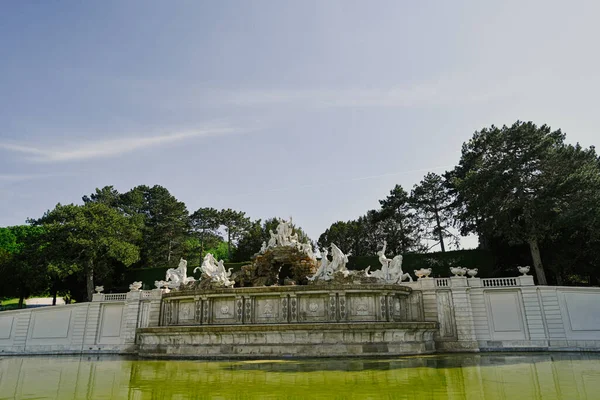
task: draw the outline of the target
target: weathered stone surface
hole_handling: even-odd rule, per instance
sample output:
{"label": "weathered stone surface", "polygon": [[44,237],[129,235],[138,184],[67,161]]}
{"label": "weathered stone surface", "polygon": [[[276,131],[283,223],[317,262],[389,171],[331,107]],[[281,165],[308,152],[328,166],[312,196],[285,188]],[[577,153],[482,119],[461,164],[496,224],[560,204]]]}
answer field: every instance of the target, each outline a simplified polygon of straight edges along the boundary
{"label": "weathered stone surface", "polygon": [[301,357],[362,356],[383,355],[424,354],[435,352],[433,336],[438,324],[429,322],[415,323],[372,323],[307,324],[279,325],[209,326],[144,328],[137,331],[140,340],[139,355],[145,357],[220,358]]}

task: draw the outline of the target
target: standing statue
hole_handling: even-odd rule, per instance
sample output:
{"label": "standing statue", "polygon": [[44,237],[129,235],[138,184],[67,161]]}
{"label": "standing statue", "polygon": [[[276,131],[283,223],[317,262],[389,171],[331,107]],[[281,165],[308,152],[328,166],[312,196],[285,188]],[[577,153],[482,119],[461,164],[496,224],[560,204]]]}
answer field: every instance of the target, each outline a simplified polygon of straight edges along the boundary
{"label": "standing statue", "polygon": [[207,253],[203,260],[202,265],[194,269],[194,273],[199,270],[207,277],[218,286],[233,287],[235,281],[229,279],[231,276],[233,267],[226,271],[225,269],[223,260],[217,261],[211,253]]}
{"label": "standing statue", "polygon": [[172,268],[169,268],[166,273],[166,281],[169,285],[169,287],[175,288],[179,288],[183,283],[183,285],[196,280],[192,277],[187,277],[187,261],[181,257],[178,267],[176,269]]}

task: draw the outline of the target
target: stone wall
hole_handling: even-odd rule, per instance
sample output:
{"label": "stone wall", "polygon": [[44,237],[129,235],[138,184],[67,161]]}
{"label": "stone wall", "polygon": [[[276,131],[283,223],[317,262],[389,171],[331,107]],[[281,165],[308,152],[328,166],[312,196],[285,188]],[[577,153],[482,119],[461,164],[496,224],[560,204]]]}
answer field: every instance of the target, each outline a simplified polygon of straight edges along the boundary
{"label": "stone wall", "polygon": [[518,350],[600,351],[600,299],[600,288],[535,286],[531,275],[512,278],[493,278],[487,279],[456,277],[449,278],[423,279],[409,285],[415,290],[422,290],[424,298],[435,297],[437,314],[436,320],[441,325],[436,338],[436,347],[438,351],[495,351]]}
{"label": "stone wall", "polygon": [[139,291],[123,294],[95,294],[93,302],[68,305],[52,306],[0,312],[0,354],[71,354],[94,353],[134,353],[136,349],[136,329],[150,325],[152,314],[158,322],[157,312],[160,306],[161,291]]}
{"label": "stone wall", "polygon": [[[160,290],[131,292],[120,294],[96,294],[92,302],[78,304],[0,312],[0,354],[117,353],[136,353],[140,344],[140,328],[167,327],[173,332],[183,325],[194,325],[195,340],[204,341],[221,336],[214,333],[225,325],[250,326],[240,336],[268,341],[275,337],[272,330],[284,324],[289,335],[301,338],[309,331],[292,327],[313,324],[315,328],[310,336],[316,339],[324,324],[365,323],[360,329],[366,329],[372,337],[378,337],[378,323],[430,322],[427,328],[435,341],[435,352],[469,351],[540,350],[563,351],[600,351],[600,288],[535,286],[531,275],[522,277],[485,279],[457,277],[447,278],[427,278],[401,285],[412,288],[410,292],[403,288],[339,288],[321,292],[312,287],[245,288],[233,294],[228,290],[181,295],[174,292],[164,297]],[[370,354],[368,345],[363,353],[363,343],[348,342],[356,354]],[[258,333],[258,325],[278,324]],[[209,351],[215,351],[228,343],[221,343]],[[340,334],[329,332],[328,340]],[[251,355],[255,354],[261,347],[254,346]],[[162,343],[148,343],[149,348]],[[416,348],[416,352],[432,350]],[[153,340],[168,340],[157,336]],[[299,349],[304,347],[299,339]]]}

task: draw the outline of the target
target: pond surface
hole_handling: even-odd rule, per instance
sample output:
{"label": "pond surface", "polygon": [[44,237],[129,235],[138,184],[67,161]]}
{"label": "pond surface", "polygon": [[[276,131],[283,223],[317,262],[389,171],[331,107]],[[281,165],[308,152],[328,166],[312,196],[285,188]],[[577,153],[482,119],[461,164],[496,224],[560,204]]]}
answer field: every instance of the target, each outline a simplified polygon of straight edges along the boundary
{"label": "pond surface", "polygon": [[238,361],[142,360],[121,357],[93,356],[72,357],[68,356],[0,357],[0,399],[299,399],[511,399],[600,399],[600,354],[582,353],[523,353],[517,354],[446,355],[418,357],[401,357],[390,359],[357,359]]}

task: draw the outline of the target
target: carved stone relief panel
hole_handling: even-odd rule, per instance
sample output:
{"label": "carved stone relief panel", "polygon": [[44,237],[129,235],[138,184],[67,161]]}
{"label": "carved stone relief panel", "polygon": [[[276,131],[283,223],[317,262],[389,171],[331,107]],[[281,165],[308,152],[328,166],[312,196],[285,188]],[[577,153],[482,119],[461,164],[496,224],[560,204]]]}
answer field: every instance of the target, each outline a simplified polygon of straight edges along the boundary
{"label": "carved stone relief panel", "polygon": [[[319,322],[326,321],[328,318],[330,304],[329,303],[329,295],[325,294],[313,294],[309,295],[304,295],[298,296],[298,303],[299,313],[298,318],[299,322]],[[334,311],[335,309],[335,303],[334,305]]]}
{"label": "carved stone relief panel", "polygon": [[212,319],[213,323],[217,324],[236,323],[236,299],[233,297],[220,297],[218,298],[213,298],[212,315]]}
{"label": "carved stone relief panel", "polygon": [[374,294],[367,294],[349,293],[346,295],[348,318],[349,321],[375,321],[378,319],[376,298]]}
{"label": "carved stone relief panel", "polygon": [[281,302],[279,297],[269,296],[271,297],[255,297],[255,322],[260,323],[275,323],[280,322],[280,314]]}
{"label": "carved stone relief panel", "polygon": [[180,301],[178,309],[178,325],[185,324],[189,324],[194,322],[195,318],[195,302],[192,300],[188,300],[184,301]]}

